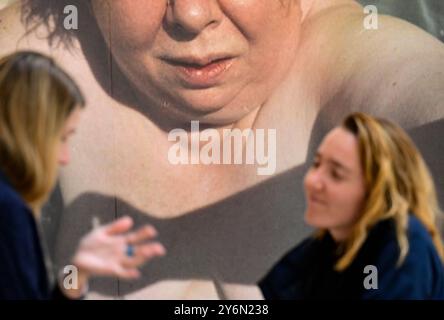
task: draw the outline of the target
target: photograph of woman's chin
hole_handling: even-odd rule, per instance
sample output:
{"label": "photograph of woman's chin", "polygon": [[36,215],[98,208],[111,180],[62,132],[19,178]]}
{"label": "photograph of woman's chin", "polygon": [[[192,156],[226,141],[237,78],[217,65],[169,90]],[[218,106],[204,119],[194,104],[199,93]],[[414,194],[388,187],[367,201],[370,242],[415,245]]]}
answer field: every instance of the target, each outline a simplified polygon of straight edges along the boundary
{"label": "photograph of woman's chin", "polygon": [[[439,218],[444,201],[444,140],[438,138],[444,134],[444,46],[440,32],[444,27],[444,6],[441,1],[325,0],[0,0],[0,193],[12,201],[0,202],[0,213],[18,212],[0,221],[6,241],[15,242],[5,223],[20,225],[16,232],[31,232],[27,243],[14,243],[29,249],[35,261],[27,261],[16,251],[0,252],[0,259],[20,261],[48,286],[23,291],[20,283],[11,283],[11,291],[0,291],[0,298],[21,298],[17,292],[25,292],[28,299],[52,298],[54,293],[70,298],[101,299],[375,299],[444,299],[442,228]],[[61,286],[60,270],[69,264],[78,267],[82,289],[72,293]],[[362,274],[367,264],[380,268],[379,290],[364,288]],[[16,279],[15,271],[0,267],[0,278]],[[40,253],[33,252],[36,242],[44,248]],[[413,261],[427,261],[428,269]],[[53,271],[43,271],[43,260]],[[42,227],[41,236],[33,230]]]}

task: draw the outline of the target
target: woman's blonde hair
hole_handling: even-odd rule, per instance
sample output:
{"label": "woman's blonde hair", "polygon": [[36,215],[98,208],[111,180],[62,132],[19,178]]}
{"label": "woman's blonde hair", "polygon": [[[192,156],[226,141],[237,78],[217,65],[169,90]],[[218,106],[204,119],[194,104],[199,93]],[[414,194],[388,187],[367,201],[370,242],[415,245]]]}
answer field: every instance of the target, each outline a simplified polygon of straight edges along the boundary
{"label": "woman's blonde hair", "polygon": [[36,214],[47,199],[55,183],[57,174],[57,157],[56,150],[61,137],[61,133],[66,120],[76,107],[83,107],[85,103],[82,93],[72,79],[50,58],[35,52],[18,52],[0,59],[0,169],[9,181]]}
{"label": "woman's blonde hair", "polygon": [[444,249],[438,228],[437,218],[441,213],[438,203],[434,184],[428,169],[421,155],[405,131],[398,126],[384,119],[378,119],[362,113],[355,113],[348,116],[343,122],[342,127],[353,134],[357,138],[361,163],[367,192],[362,214],[352,230],[351,235],[345,242],[343,247],[344,251],[334,268],[339,271],[346,269],[352,262],[365,241],[370,230],[374,225],[383,220],[391,218],[395,221],[396,235],[400,250],[398,265],[402,264],[409,250],[407,231],[409,214],[416,216],[428,231],[440,256],[444,261]]}

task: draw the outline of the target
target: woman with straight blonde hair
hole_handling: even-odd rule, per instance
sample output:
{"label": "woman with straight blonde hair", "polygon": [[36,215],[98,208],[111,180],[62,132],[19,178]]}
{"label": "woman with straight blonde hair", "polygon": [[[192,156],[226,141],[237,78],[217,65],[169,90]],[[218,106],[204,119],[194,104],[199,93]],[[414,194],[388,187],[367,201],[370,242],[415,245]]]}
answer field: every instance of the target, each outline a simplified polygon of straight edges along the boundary
{"label": "woman with straight blonde hair", "polygon": [[50,289],[38,233],[38,221],[41,208],[47,199],[56,181],[58,166],[69,164],[69,140],[75,131],[85,102],[82,94],[72,79],[49,58],[34,52],[19,52],[0,58],[0,299],[26,299],[81,298],[86,292],[90,276],[114,276],[127,279],[134,279],[140,275],[137,269],[141,264],[154,257],[165,254],[163,246],[156,242],[146,242],[156,235],[153,227],[147,226],[133,232],[128,232],[133,223],[130,218],[124,217],[110,224],[98,227],[83,237],[71,261],[69,282],[62,277],[55,289]]}
{"label": "woman with straight blonde hair", "polygon": [[259,284],[266,299],[309,299],[313,298],[352,299],[444,299],[444,250],[438,227],[439,208],[433,181],[423,159],[414,144],[403,130],[391,122],[361,113],[354,113],[347,117],[341,126],[334,129],[325,137],[316,154],[313,164],[304,181],[307,203],[305,218],[308,224],[316,228],[316,232],[287,254]]}

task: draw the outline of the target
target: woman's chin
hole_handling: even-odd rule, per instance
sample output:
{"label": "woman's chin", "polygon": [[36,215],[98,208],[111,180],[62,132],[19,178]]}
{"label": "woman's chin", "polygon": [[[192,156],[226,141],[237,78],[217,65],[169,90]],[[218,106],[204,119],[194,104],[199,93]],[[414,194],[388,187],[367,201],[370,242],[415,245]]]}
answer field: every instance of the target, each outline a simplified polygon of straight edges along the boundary
{"label": "woman's chin", "polygon": [[318,213],[313,210],[308,210],[305,212],[304,219],[305,223],[311,227],[319,229],[321,228],[325,228],[326,227],[325,225],[321,220]]}
{"label": "woman's chin", "polygon": [[176,96],[178,103],[182,104],[186,108],[192,110],[197,113],[203,114],[208,113],[213,113],[218,111],[222,109],[230,103],[234,97],[232,93],[224,89],[215,87],[217,88],[200,89],[196,90],[186,89],[178,90]]}
{"label": "woman's chin", "polygon": [[180,114],[182,119],[186,119],[187,121],[196,120],[206,124],[217,125],[229,125],[241,120],[251,112],[253,112],[245,108],[234,108],[227,102],[220,99],[210,99],[205,100],[199,99],[182,99],[181,104],[171,104],[171,108],[175,109],[175,114]]}

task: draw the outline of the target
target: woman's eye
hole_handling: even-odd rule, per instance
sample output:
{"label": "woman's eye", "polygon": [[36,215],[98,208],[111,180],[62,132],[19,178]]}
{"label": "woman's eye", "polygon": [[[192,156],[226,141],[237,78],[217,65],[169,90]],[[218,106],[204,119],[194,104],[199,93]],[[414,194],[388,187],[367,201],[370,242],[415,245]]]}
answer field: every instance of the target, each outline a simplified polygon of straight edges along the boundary
{"label": "woman's eye", "polygon": [[312,163],[312,167],[317,168],[319,167],[320,163],[320,161],[318,160],[314,160]]}
{"label": "woman's eye", "polygon": [[342,176],[335,170],[334,169],[331,173],[332,176],[334,180],[338,180],[336,181],[342,180]]}

